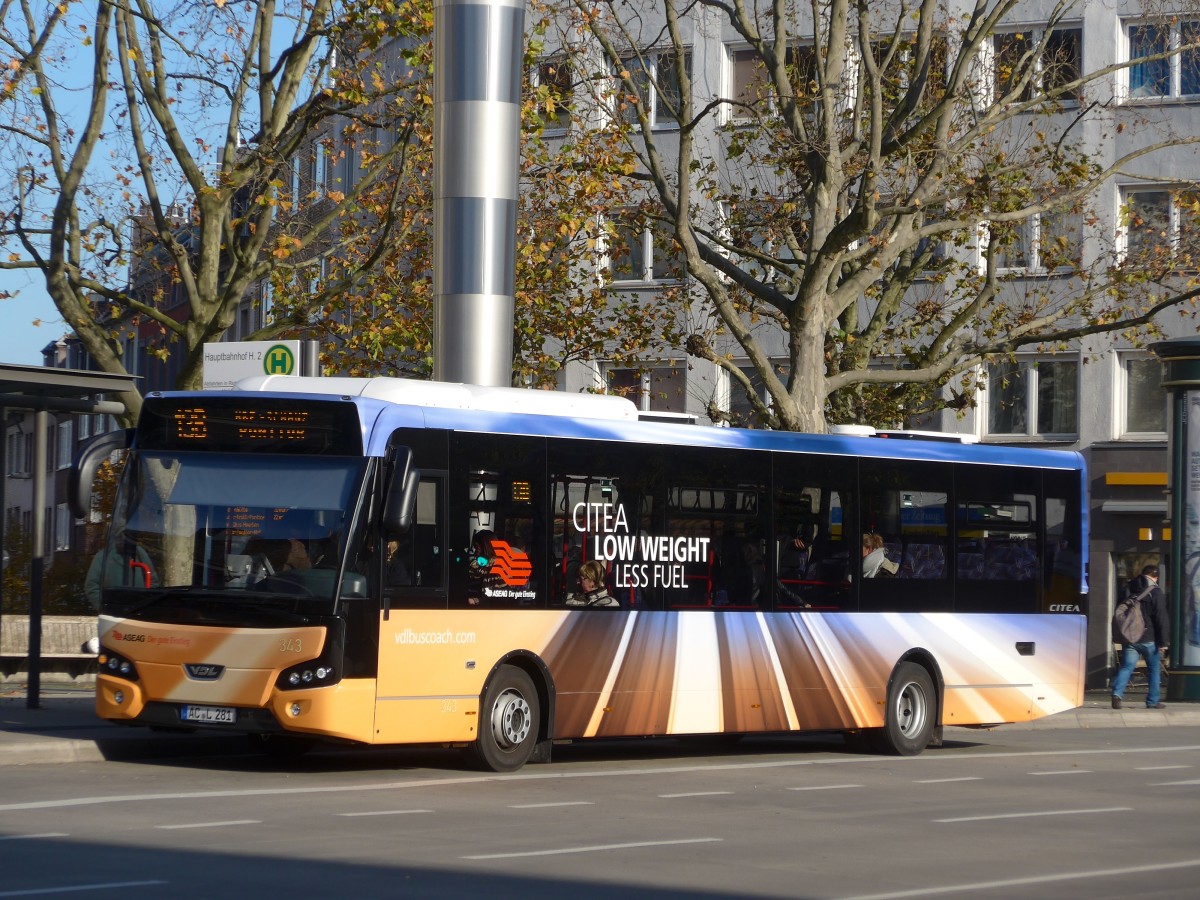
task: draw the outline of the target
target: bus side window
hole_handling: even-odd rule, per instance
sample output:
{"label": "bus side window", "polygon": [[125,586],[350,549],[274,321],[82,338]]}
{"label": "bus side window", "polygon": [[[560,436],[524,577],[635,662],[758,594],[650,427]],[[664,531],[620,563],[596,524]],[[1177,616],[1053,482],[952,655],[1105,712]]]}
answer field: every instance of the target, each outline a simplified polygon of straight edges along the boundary
{"label": "bus side window", "polygon": [[[445,546],[444,497],[445,481],[443,476],[423,473],[418,489],[412,526],[406,534],[385,534],[382,543],[383,554],[380,563],[382,574],[382,586],[395,604],[411,607],[431,605],[438,608],[445,605],[445,598],[440,592],[444,587],[446,557]],[[427,604],[422,598],[430,599]]]}

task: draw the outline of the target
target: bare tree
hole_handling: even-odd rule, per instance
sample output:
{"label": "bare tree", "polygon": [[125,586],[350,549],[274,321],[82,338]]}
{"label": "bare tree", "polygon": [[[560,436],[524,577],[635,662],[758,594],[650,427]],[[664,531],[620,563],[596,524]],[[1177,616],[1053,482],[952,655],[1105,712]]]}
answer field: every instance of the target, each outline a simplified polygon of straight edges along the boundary
{"label": "bare tree", "polygon": [[[571,0],[576,20],[607,59],[596,100],[615,110],[639,156],[638,181],[686,259],[694,306],[708,314],[686,339],[686,352],[723,369],[748,395],[760,422],[782,429],[819,431],[832,421],[897,421],[930,408],[970,404],[979,363],[1031,347],[1054,350],[1098,332],[1145,333],[1163,310],[1195,299],[1195,250],[1187,241],[1130,241],[1117,252],[1092,202],[1115,177],[1150,177],[1151,162],[1167,151],[1191,153],[1198,136],[1174,132],[1168,111],[1131,102],[1131,63],[1084,71],[1078,25],[1083,3],[1053,2],[1041,27],[1015,27],[1018,0],[818,0],[795,2]],[[713,91],[713,62],[694,60],[695,34],[721,29],[729,36],[733,91]],[[1165,65],[1198,52],[1190,31],[1182,39],[1146,43],[1137,66]],[[1041,279],[1019,276],[1034,232]],[[1120,229],[1129,235],[1153,230],[1126,213]],[[1176,201],[1190,206],[1194,186],[1179,178]],[[664,111],[679,127],[662,129]]]}
{"label": "bare tree", "polygon": [[[383,13],[371,0],[101,0],[93,3],[4,0],[1,38],[13,60],[6,77],[0,125],[0,154],[10,186],[0,208],[1,267],[40,271],[59,311],[101,369],[120,373],[133,367],[122,355],[123,337],[136,324],[153,323],[165,337],[158,352],[183,354],[178,388],[200,386],[203,343],[217,339],[233,322],[238,305],[275,270],[311,267],[339,241],[383,243],[391,218],[375,214],[361,230],[334,227],[359,213],[355,200],[386,176],[405,150],[410,112],[402,57],[387,51],[388,42],[403,41],[405,17]],[[133,416],[141,406],[137,395],[124,398]],[[320,308],[321,297],[313,297],[301,316]],[[368,268],[373,255],[357,254]]]}

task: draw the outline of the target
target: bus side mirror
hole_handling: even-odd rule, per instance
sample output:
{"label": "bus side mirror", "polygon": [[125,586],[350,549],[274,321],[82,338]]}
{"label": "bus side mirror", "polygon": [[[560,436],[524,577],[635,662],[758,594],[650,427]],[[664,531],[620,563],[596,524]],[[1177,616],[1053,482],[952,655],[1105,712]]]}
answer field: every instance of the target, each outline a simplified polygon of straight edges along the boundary
{"label": "bus side mirror", "polygon": [[413,523],[417,496],[420,479],[420,470],[413,466],[412,451],[406,447],[399,447],[394,450],[392,464],[393,475],[384,504],[382,523],[385,532],[396,534],[405,534],[410,530]]}
{"label": "bus side mirror", "polygon": [[122,429],[98,435],[82,445],[74,460],[68,476],[68,501],[72,514],[77,518],[87,518],[91,512],[92,488],[96,473],[102,462],[115,451],[126,449],[132,444],[134,429]]}

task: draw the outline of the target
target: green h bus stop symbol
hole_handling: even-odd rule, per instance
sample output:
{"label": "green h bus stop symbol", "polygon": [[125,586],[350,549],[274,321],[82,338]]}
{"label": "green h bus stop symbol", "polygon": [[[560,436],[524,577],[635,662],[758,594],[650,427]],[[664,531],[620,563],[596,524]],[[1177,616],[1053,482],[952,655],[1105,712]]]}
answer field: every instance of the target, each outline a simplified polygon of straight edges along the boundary
{"label": "green h bus stop symbol", "polygon": [[294,373],[296,361],[295,356],[290,348],[282,344],[278,344],[269,348],[263,355],[263,365],[264,373],[268,375],[290,375]]}

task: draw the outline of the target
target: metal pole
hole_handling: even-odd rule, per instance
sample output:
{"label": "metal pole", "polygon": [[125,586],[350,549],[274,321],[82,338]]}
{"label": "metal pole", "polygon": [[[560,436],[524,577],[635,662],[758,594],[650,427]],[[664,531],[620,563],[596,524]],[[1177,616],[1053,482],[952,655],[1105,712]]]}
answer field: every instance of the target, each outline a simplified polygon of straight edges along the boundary
{"label": "metal pole", "polygon": [[30,576],[30,599],[29,622],[27,709],[37,709],[40,705],[40,671],[41,655],[43,583],[45,545],[44,534],[46,517],[44,509],[46,494],[47,434],[49,416],[46,410],[40,408],[35,414],[32,517],[33,527],[32,543],[33,547]]}
{"label": "metal pole", "polygon": [[495,386],[511,386],[512,370],[520,110],[525,0],[434,0],[434,377],[439,380]]}

